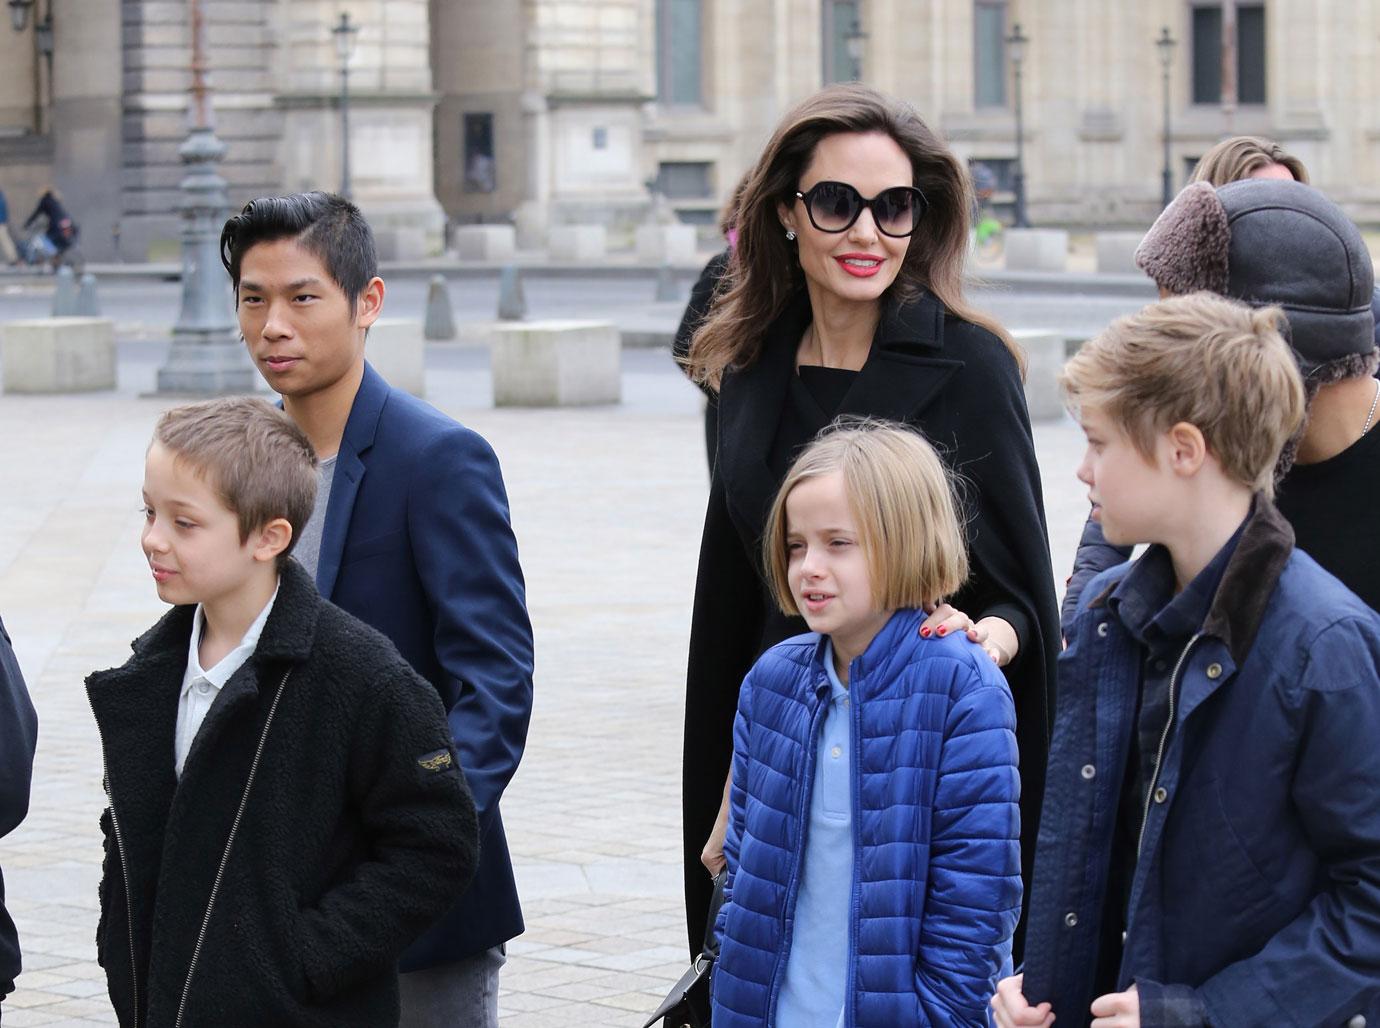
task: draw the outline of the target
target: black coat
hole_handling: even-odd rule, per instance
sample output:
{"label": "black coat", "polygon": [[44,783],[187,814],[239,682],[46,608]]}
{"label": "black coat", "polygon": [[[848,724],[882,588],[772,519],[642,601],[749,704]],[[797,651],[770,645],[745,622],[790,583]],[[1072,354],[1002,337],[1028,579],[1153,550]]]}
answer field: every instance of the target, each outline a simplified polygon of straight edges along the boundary
{"label": "black coat", "polygon": [[[121,1026],[172,1027],[186,986],[186,1026],[395,1026],[400,1018],[396,962],[406,946],[453,902],[469,883],[477,861],[477,821],[438,696],[382,635],[320,598],[303,568],[289,561],[274,606],[252,657],[224,686],[196,737],[179,782],[173,767],[174,730],[195,608],[175,607],[134,644],[134,656],[121,668],[92,674],[86,684],[102,739],[110,806],[102,820],[107,840],[97,947]],[[255,760],[259,766],[221,876],[218,871]],[[219,885],[193,975],[187,983],[204,917],[217,880]]]}
{"label": "black coat", "polygon": [[[733,249],[724,249],[707,262],[693,286],[686,306],[672,342],[672,357],[682,369],[686,370],[694,335],[707,319],[715,297],[726,275],[733,253]],[[717,393],[706,388],[707,402],[704,414],[706,453],[711,472],[717,448],[718,411],[717,406]]]}
{"label": "black coat", "polygon": [[[0,621],[0,838],[9,833],[24,819],[28,809],[37,727],[36,716],[4,625]],[[0,1001],[12,990],[14,979],[21,970],[20,952],[15,927],[4,907],[4,883],[0,876]]]}
{"label": "black coat", "polygon": [[[1017,710],[1022,776],[1023,869],[1027,882],[1033,854],[1054,698],[1053,663],[1059,649],[1058,619],[1039,475],[1021,378],[1014,358],[994,334],[950,315],[929,295],[904,306],[885,306],[869,356],[839,413],[869,415],[907,423],[920,430],[967,483],[962,492],[972,571],[969,581],[950,601],[975,619],[992,612],[1026,627],[1018,656],[1007,669]],[[761,651],[804,628],[803,622],[776,614],[760,572],[759,540],[780,479],[767,465],[794,366],[799,339],[811,314],[803,294],[767,331],[759,359],[748,368],[725,374],[720,393],[719,449],[703,533],[690,642],[683,763],[683,812],[688,936],[693,951],[702,937],[711,882],[698,859],[719,808],[732,750],[731,730],[740,682]]]}

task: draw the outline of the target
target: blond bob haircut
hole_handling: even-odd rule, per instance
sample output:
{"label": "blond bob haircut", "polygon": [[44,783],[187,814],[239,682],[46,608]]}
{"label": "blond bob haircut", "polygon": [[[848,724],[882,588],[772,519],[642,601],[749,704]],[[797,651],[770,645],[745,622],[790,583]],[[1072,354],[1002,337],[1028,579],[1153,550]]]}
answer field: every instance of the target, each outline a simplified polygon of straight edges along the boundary
{"label": "blond bob haircut", "polygon": [[317,489],[316,456],[305,434],[286,413],[260,398],[238,397],[200,402],[171,409],[162,415],[155,427],[154,439],[210,485],[226,508],[237,516],[241,544],[247,541],[252,533],[278,518],[288,520],[293,532],[288,546],[279,556],[279,564],[286,560],[313,511]]}
{"label": "blond bob haircut", "polygon": [[1137,313],[1117,319],[1067,363],[1059,378],[1071,411],[1098,410],[1125,432],[1139,453],[1153,463],[1156,437],[1180,422],[1195,426],[1229,478],[1272,497],[1273,472],[1282,447],[1299,431],[1305,416],[1305,389],[1291,351],[1278,329],[1285,316],[1278,307],[1253,308],[1206,291],[1151,304]]}
{"label": "blond bob haircut", "polygon": [[1286,168],[1295,180],[1305,184],[1309,183],[1308,173],[1302,161],[1287,152],[1275,142],[1260,137],[1236,136],[1217,143],[1199,160],[1189,182],[1204,181],[1215,187],[1246,179],[1258,170],[1273,164],[1278,164]]}
{"label": "blond bob haircut", "polygon": [[841,473],[868,564],[877,610],[921,607],[954,593],[968,577],[968,557],[950,473],[930,444],[906,426],[873,419],[842,422],[823,433],[795,461],[779,489],[769,515],[763,545],[766,576],[775,601],[786,615],[799,615],[789,575],[787,498],[802,481]]}

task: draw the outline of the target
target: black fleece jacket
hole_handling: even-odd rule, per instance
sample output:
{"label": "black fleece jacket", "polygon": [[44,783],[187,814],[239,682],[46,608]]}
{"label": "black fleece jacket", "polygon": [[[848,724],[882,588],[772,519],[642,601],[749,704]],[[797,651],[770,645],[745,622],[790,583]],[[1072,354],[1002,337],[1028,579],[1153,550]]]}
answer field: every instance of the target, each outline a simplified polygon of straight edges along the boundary
{"label": "black fleece jacket", "polygon": [[173,767],[174,729],[195,608],[175,607],[134,644],[134,657],[121,668],[90,675],[86,685],[102,738],[109,806],[102,820],[107,844],[96,947],[121,1026],[173,1026],[183,1005],[182,1026],[384,1026],[400,1020],[396,962],[405,947],[464,892],[477,862],[477,821],[436,691],[413,671],[384,636],[322,599],[300,565],[289,562],[254,655],[223,687],[194,741],[179,782]]}
{"label": "black fleece jacket", "polygon": [[[36,740],[37,722],[20,669],[2,622],[0,622],[0,838],[16,828],[27,813]],[[4,882],[0,876],[0,1001],[12,990],[15,978],[21,970],[20,952],[15,928],[4,907]]]}

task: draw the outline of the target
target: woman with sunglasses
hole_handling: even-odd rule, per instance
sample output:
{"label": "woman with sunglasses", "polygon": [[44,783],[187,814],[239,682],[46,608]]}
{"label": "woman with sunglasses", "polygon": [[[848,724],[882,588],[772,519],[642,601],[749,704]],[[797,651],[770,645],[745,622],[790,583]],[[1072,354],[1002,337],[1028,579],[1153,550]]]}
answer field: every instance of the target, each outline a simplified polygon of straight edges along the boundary
{"label": "woman with sunglasses", "polygon": [[738,241],[723,284],[690,349],[689,373],[719,394],[719,439],[701,548],[691,631],[683,760],[683,825],[688,937],[694,953],[703,935],[713,873],[721,869],[733,722],[741,680],[763,650],[806,629],[802,620],[777,613],[764,585],[758,549],[771,500],[796,454],[838,416],[876,417],[909,424],[933,442],[959,480],[972,571],[966,584],[922,624],[920,634],[934,638],[964,631],[1003,668],[1015,699],[1022,779],[1023,871],[1027,877],[1034,847],[1053,698],[1053,662],[1059,647],[1058,620],[1038,470],[1022,385],[1023,357],[1005,330],[964,303],[961,287],[973,198],[967,172],[911,107],[860,84],[831,86],[804,101],[784,117],[748,179],[738,210]]}

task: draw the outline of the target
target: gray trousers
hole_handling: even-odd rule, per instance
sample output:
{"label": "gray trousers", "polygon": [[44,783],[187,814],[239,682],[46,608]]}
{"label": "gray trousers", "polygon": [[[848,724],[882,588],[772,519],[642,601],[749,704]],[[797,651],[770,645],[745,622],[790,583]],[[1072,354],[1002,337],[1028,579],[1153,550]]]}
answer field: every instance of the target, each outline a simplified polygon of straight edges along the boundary
{"label": "gray trousers", "polygon": [[402,1011],[400,1028],[498,1028],[498,996],[499,972],[506,960],[506,947],[499,946],[473,957],[454,963],[399,975]]}

